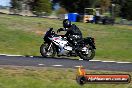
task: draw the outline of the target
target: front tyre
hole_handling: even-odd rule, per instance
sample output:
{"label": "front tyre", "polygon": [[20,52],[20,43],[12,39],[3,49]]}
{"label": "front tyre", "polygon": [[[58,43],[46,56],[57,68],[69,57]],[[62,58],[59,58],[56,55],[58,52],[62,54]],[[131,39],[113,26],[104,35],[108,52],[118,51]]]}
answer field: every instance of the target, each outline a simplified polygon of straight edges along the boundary
{"label": "front tyre", "polygon": [[79,57],[84,60],[88,60],[88,61],[93,59],[95,55],[95,51],[91,46],[88,50],[88,54],[86,54],[83,52],[79,52]]}
{"label": "front tyre", "polygon": [[54,57],[56,53],[56,50],[53,44],[48,45],[50,44],[47,43],[43,43],[45,44],[42,44],[40,48],[40,52],[43,57]]}

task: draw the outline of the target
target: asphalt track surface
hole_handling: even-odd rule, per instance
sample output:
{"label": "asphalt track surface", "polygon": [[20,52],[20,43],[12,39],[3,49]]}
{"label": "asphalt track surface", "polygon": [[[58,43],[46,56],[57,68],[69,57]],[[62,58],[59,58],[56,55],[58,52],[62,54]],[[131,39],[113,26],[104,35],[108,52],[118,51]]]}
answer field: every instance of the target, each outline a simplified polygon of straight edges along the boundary
{"label": "asphalt track surface", "polygon": [[110,61],[112,62],[100,61],[93,61],[79,60],[75,60],[68,58],[46,58],[34,56],[33,58],[33,56],[29,57],[23,56],[10,56],[0,55],[0,65],[4,65],[19,66],[29,66],[44,67],[53,67],[57,68],[55,67],[60,68],[72,68],[74,69],[82,65],[83,66],[88,70],[98,70],[113,71],[117,71],[132,72],[132,63],[120,63],[114,62]]}

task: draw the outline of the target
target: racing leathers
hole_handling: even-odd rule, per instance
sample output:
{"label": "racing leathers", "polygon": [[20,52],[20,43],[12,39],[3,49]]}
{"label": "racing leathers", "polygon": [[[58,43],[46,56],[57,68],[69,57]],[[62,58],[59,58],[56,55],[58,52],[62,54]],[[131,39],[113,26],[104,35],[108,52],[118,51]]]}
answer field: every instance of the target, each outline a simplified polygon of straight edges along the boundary
{"label": "racing leathers", "polygon": [[70,28],[62,28],[58,29],[58,32],[63,31],[67,31],[65,35],[65,37],[68,39],[66,40],[70,42],[68,43],[71,43],[73,47],[74,45],[76,48],[78,41],[82,39],[82,34],[78,27],[74,24],[72,24]]}

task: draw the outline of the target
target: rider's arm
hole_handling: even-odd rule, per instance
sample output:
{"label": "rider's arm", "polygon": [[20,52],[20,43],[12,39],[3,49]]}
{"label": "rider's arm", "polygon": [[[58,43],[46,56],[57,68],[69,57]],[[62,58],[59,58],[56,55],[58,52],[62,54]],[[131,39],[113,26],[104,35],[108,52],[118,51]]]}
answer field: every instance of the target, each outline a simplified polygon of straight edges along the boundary
{"label": "rider's arm", "polygon": [[61,28],[56,31],[58,32],[63,31],[67,31],[67,28]]}

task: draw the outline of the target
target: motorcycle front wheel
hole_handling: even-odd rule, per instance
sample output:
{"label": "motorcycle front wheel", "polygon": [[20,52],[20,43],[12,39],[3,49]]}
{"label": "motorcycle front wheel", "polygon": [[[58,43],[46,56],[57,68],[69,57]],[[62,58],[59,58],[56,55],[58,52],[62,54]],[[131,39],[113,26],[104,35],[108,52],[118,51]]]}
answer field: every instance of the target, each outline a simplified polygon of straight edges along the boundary
{"label": "motorcycle front wheel", "polygon": [[54,57],[56,53],[56,52],[55,48],[53,44],[51,45],[47,44],[49,43],[45,43],[43,44],[42,44],[40,48],[40,52],[43,57]]}
{"label": "motorcycle front wheel", "polygon": [[89,54],[84,54],[83,52],[79,52],[79,57],[84,60],[88,60],[88,61],[93,59],[95,55],[95,50],[91,47],[87,50],[89,50],[88,53]]}

